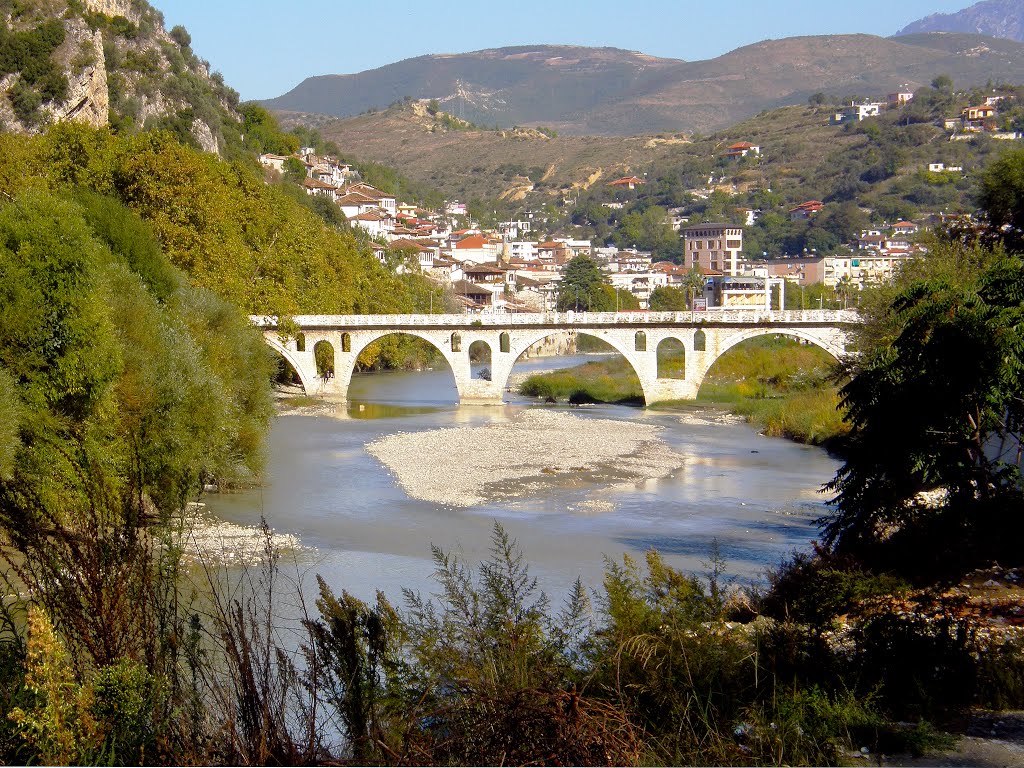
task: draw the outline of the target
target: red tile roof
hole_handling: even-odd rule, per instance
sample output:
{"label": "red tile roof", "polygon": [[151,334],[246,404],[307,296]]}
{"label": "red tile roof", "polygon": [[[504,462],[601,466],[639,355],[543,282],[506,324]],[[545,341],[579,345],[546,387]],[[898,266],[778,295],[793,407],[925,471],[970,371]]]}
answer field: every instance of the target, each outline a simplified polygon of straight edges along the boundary
{"label": "red tile roof", "polygon": [[608,186],[622,185],[623,186],[631,184],[645,184],[645,181],[634,176],[629,177],[624,177],[608,183]]}

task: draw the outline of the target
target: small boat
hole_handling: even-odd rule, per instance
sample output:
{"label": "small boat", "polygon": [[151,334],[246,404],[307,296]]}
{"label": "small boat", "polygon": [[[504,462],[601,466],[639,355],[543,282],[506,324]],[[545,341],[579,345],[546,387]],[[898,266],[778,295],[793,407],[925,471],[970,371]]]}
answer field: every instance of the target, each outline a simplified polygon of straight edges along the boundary
{"label": "small boat", "polygon": [[477,374],[479,378],[489,381],[491,380],[491,373],[490,369],[485,367],[480,370]]}

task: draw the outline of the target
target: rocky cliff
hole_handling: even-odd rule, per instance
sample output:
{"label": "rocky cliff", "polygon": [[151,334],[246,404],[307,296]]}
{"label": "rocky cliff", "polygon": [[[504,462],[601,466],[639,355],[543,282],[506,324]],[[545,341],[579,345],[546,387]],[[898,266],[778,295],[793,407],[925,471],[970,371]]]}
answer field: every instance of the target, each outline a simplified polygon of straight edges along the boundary
{"label": "rocky cliff", "polygon": [[191,51],[189,34],[181,27],[166,31],[162,14],[142,0],[19,0],[0,0],[0,130],[33,134],[53,123],[72,120],[98,126],[112,124],[119,129],[165,128],[207,151],[220,152],[224,143],[224,124],[237,120],[238,96]]}
{"label": "rocky cliff", "polygon": [[978,34],[1024,42],[1024,0],[985,0],[955,13],[947,14],[933,14],[910,24],[897,34],[902,35],[926,32],[954,32]]}

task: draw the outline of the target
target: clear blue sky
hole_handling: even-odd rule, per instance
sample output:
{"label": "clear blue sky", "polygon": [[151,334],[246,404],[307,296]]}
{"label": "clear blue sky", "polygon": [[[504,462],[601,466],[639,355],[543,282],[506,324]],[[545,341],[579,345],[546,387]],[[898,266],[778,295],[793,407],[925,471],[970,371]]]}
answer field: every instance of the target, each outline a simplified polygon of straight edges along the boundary
{"label": "clear blue sky", "polygon": [[932,13],[948,13],[969,6],[973,0],[730,0],[499,0],[383,0],[297,0],[290,2],[255,0],[150,0],[165,16],[168,29],[180,23],[191,32],[195,53],[209,61],[246,100],[272,97],[283,94],[310,75],[355,73],[427,53],[457,53],[497,47],[546,43],[617,47],[662,57],[692,60],[709,59],[741,46],[769,38],[858,32],[889,36],[913,20]]}

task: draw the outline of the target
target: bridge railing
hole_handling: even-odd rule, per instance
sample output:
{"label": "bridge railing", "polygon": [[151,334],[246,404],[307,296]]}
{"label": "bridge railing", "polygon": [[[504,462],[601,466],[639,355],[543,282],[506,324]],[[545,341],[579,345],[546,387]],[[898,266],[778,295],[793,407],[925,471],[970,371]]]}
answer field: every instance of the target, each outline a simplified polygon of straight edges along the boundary
{"label": "bridge railing", "polygon": [[[662,312],[636,311],[602,312],[572,312],[448,314],[358,315],[296,315],[289,318],[301,328],[352,328],[451,327],[463,328],[476,327],[501,328],[520,326],[578,326],[582,327],[660,325],[747,324],[801,324],[818,325],[857,324],[862,320],[855,310],[797,310],[771,311],[760,309],[717,309],[704,311]],[[277,316],[254,315],[249,318],[257,327],[276,328],[278,323]]]}

